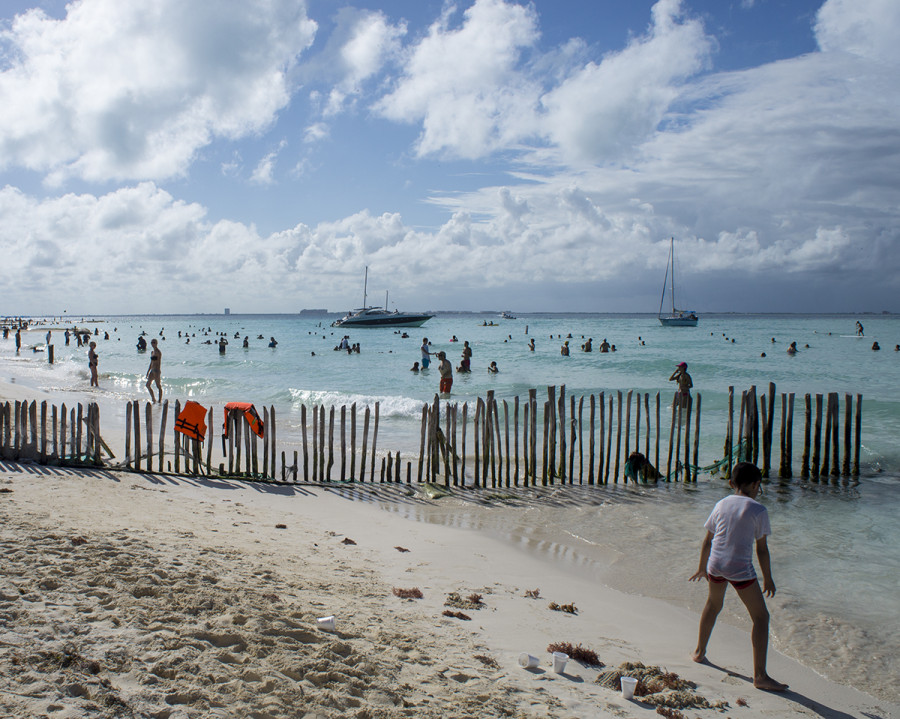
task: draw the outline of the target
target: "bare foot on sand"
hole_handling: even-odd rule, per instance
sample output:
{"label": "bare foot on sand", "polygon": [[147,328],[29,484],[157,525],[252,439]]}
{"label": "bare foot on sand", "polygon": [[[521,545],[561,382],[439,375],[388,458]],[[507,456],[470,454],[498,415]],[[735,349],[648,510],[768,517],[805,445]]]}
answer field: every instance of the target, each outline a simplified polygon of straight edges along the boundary
{"label": "bare foot on sand", "polygon": [[692,660],[697,663],[709,663],[704,653],[698,651],[694,651],[691,656]]}
{"label": "bare foot on sand", "polygon": [[766,675],[754,679],[754,686],[759,689],[767,691],[780,692],[787,690],[788,685],[777,681]]}

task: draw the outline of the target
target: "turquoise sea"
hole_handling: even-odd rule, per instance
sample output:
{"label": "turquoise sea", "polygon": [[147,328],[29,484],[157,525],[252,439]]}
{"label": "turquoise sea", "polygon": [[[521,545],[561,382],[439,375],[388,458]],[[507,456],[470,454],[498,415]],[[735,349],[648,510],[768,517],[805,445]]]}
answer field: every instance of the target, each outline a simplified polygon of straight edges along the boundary
{"label": "turquoise sea", "polygon": [[[279,443],[288,442],[299,423],[299,405],[380,404],[379,450],[401,450],[405,459],[416,460],[422,404],[432,400],[439,384],[436,367],[417,374],[409,372],[425,336],[457,366],[465,339],[473,346],[472,374],[455,376],[452,401],[471,402],[492,389],[499,400],[525,397],[535,387],[542,403],[548,385],[565,386],[568,396],[620,390],[663,394],[663,425],[674,384],[667,381],[677,362],[688,362],[696,393],[702,394],[701,467],[722,458],[729,387],[762,391],[773,381],[778,392],[795,392],[794,443],[795,479],[771,481],[762,500],[769,508],[774,532],[770,542],[779,594],[772,604],[774,646],[829,676],[897,702],[900,640],[890,627],[900,626],[900,498],[900,351],[900,315],[704,315],[698,328],[661,328],[654,315],[530,314],[506,321],[496,313],[440,314],[420,328],[349,331],[351,343],[361,343],[360,355],[333,351],[346,331],[329,326],[336,317],[212,315],[85,317],[75,323],[97,330],[101,389],[90,392],[85,349],[63,345],[59,318],[26,334],[18,357],[11,338],[0,342],[0,380],[47,391],[67,402],[90,395],[101,403],[103,422],[123,422],[125,401],[148,396],[142,382],[150,358],[134,349],[140,331],[161,339],[165,396],[216,405],[232,400],[277,407]],[[699,609],[696,587],[684,581],[694,569],[705,518],[714,503],[728,491],[720,478],[701,474],[697,486],[583,488],[573,493],[578,500],[539,506],[476,508],[461,502],[455,521],[499,535],[521,547],[621,587]],[[803,429],[804,393],[863,394],[860,480],[816,483],[798,478]],[[26,347],[43,343],[47,327],[53,327],[56,364]],[[638,546],[647,549],[639,567],[619,561],[617,552]],[[229,337],[226,354],[203,342],[219,333]],[[445,514],[416,513],[420,521],[447,521]],[[596,350],[605,337],[618,351],[602,355]],[[734,600],[728,609],[731,622],[744,622]],[[593,339],[594,353],[579,351],[587,337]],[[857,319],[866,327],[863,339],[854,335]],[[571,355],[563,358],[559,349],[568,337]],[[491,376],[485,368],[496,360],[501,372]],[[785,350],[793,340],[801,351],[790,357]],[[267,347],[270,336],[279,341],[276,350]],[[249,349],[241,348],[242,337],[249,336]]]}

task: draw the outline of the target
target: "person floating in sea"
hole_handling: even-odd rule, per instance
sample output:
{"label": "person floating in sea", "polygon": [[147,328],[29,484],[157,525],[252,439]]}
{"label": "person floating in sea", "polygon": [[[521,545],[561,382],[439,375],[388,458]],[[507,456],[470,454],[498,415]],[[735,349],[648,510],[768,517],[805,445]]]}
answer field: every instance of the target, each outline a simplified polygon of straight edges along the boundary
{"label": "person floating in sea", "polygon": [[416,361],[411,368],[410,372],[418,373],[420,370],[419,362],[417,361]]}
{"label": "person floating in sea", "polygon": [[792,341],[786,353],[793,356],[794,355],[798,352],[797,345],[796,341]]}
{"label": "person floating in sea", "polygon": [[592,338],[588,338],[588,339],[582,346],[582,350],[585,352],[592,352]]}
{"label": "person floating in sea", "polygon": [[488,372],[494,374],[499,373],[499,369],[497,365],[496,361],[492,361],[489,366],[488,368]]}
{"label": "person floating in sea", "polygon": [[567,339],[561,347],[561,352],[560,352],[562,356],[569,356],[569,342]]}
{"label": "person floating in sea", "polygon": [[[697,663],[707,663],[706,649],[718,615],[723,607],[724,597],[729,583],[734,587],[749,613],[753,624],[751,635],[753,655],[753,682],[755,687],[769,691],[785,691],[789,686],[771,678],[766,671],[769,627],[769,613],[763,596],[774,597],[776,590],[772,577],[767,537],[772,532],[766,508],[756,500],[762,480],[760,469],[748,462],[740,462],[733,469],[731,484],[735,493],[718,502],[704,525],[707,532],[702,544],[698,571],[690,577],[690,581],[708,580],[708,597],[700,619],[698,644],[691,658]],[[754,543],[763,580],[761,591],[752,561],[752,554]]]}
{"label": "person floating in sea", "polygon": [[268,346],[270,348],[276,348],[278,343],[273,336],[272,338],[271,336]]}
{"label": "person floating in sea", "polygon": [[[146,385],[151,397],[151,402],[161,402],[163,392],[161,385],[161,351],[158,347],[158,343],[155,338],[151,340],[151,348],[150,362],[146,376],[147,380]],[[152,386],[154,382],[158,390],[158,397],[155,397]]]}
{"label": "person floating in sea", "polygon": [[88,354],[90,374],[91,378],[90,383],[91,387],[99,387],[98,372],[98,367],[99,359],[95,350],[96,348],[96,342],[91,341],[89,345],[89,350]]}
{"label": "person floating in sea", "polygon": [[604,353],[608,353],[610,349],[610,344],[608,343],[606,338],[604,338],[599,347],[599,352]]}
{"label": "person floating in sea", "polygon": [[439,384],[440,393],[446,395],[450,394],[453,382],[452,370],[452,366],[445,353],[442,351],[436,354],[439,360],[440,386]]}
{"label": "person floating in sea", "polygon": [[249,347],[249,336],[245,336],[243,340],[242,347],[246,349],[250,348]]}
{"label": "person floating in sea", "polygon": [[677,365],[676,369],[670,377],[668,381],[676,381],[678,385],[678,389],[675,394],[675,401],[680,402],[682,406],[686,406],[690,398],[690,391],[693,385],[691,377],[687,372],[687,363],[682,362]]}
{"label": "person floating in sea", "polygon": [[227,339],[223,335],[218,342],[219,352],[221,354],[225,354],[228,343]]}
{"label": "person floating in sea", "polygon": [[856,332],[857,336],[864,336],[864,328],[860,321],[856,321]]}
{"label": "person floating in sea", "polygon": [[535,341],[533,337],[529,339],[529,350],[532,352],[536,351],[535,350]]}
{"label": "person floating in sea", "polygon": [[881,349],[879,344],[876,340],[873,344],[871,349],[874,351],[878,351]]}

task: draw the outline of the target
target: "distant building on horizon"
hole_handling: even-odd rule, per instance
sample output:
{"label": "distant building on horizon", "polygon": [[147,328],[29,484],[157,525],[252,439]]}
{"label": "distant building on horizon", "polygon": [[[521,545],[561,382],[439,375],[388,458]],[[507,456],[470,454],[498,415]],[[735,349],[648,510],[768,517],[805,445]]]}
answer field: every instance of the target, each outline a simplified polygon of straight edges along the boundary
{"label": "distant building on horizon", "polygon": [[226,307],[225,309],[224,307],[224,313],[226,316],[230,315],[230,308]]}

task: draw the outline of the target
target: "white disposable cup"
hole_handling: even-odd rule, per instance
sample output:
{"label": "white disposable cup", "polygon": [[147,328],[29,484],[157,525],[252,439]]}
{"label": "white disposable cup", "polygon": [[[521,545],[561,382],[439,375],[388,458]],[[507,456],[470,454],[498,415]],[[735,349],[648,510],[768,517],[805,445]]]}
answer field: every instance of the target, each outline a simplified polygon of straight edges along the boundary
{"label": "white disposable cup", "polygon": [[335,616],[330,616],[317,618],[318,627],[322,630],[331,632],[335,631]]}
{"label": "white disposable cup", "polygon": [[565,668],[569,659],[568,655],[562,652],[553,652],[553,668],[554,672],[560,674],[564,673]]}
{"label": "white disposable cup", "polygon": [[535,668],[539,666],[540,662],[539,658],[535,656],[531,655],[526,652],[524,652],[519,655],[519,665],[524,668]]}
{"label": "white disposable cup", "polygon": [[633,698],[636,686],[638,682],[637,678],[623,676],[620,680],[622,693],[624,699],[629,700]]}

